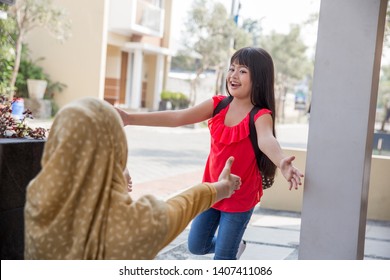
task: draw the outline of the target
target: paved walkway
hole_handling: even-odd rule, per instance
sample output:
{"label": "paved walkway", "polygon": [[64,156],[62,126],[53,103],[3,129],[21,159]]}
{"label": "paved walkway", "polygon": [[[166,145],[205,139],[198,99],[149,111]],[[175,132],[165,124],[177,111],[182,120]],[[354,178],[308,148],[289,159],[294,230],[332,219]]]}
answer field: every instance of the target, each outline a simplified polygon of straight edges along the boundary
{"label": "paved walkway", "polygon": [[[246,249],[241,257],[241,260],[297,260],[299,243],[300,217],[300,213],[266,210],[257,207],[244,235],[247,245]],[[384,222],[368,221],[366,228],[365,249],[364,260],[390,260],[390,222]],[[191,254],[186,247],[189,227],[158,255],[156,259],[163,260],[211,260],[213,255],[196,256]]]}

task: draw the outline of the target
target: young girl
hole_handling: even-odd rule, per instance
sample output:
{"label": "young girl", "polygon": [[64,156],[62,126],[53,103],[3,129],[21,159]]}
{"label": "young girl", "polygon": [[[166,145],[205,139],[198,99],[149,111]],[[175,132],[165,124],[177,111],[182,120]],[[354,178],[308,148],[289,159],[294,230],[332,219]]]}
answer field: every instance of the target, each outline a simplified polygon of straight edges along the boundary
{"label": "young girl", "polygon": [[[201,254],[214,253],[214,259],[238,259],[245,248],[245,243],[242,238],[255,206],[260,200],[263,193],[261,175],[257,165],[255,154],[249,136],[249,114],[254,105],[261,108],[254,117],[259,148],[267,156],[265,172],[272,175],[276,173],[275,167],[279,168],[282,174],[289,183],[289,189],[297,189],[301,182],[302,173],[292,165],[295,156],[285,157],[275,137],[274,65],[271,57],[264,49],[247,47],[239,50],[233,55],[226,79],[226,88],[229,95],[234,96],[232,102],[213,117],[213,111],[224,96],[216,96],[196,106],[184,110],[129,114],[117,108],[125,125],[167,126],[174,127],[200,122],[209,119],[208,124],[211,136],[211,148],[204,172],[203,181],[207,182],[215,181],[223,168],[226,159],[232,156],[236,159],[231,172],[241,177],[242,183],[240,188],[234,195],[215,204],[208,210],[197,216],[192,223],[188,241],[189,250],[194,254]],[[218,235],[214,235],[218,227]]]}

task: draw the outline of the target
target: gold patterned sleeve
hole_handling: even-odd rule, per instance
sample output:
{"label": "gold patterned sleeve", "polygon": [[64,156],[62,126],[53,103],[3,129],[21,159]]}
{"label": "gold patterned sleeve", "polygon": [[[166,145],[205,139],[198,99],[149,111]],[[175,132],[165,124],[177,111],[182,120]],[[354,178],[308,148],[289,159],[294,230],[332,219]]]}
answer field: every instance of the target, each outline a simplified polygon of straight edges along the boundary
{"label": "gold patterned sleeve", "polygon": [[197,215],[211,207],[211,205],[215,202],[216,196],[216,190],[212,185],[207,183],[203,183],[190,188],[175,196],[167,200],[168,224],[168,231],[166,239],[163,246],[164,247],[167,245],[185,229],[186,227]]}

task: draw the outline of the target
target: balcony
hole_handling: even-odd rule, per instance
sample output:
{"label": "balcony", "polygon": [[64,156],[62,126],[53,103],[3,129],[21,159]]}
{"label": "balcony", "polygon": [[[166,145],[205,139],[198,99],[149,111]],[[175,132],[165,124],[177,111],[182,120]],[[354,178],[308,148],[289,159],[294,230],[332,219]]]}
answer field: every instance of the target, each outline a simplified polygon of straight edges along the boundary
{"label": "balcony", "polygon": [[108,30],[111,32],[127,36],[131,36],[133,34],[159,37],[163,37],[164,25],[164,8],[151,4],[150,1],[142,0],[111,0],[110,4],[109,25]]}

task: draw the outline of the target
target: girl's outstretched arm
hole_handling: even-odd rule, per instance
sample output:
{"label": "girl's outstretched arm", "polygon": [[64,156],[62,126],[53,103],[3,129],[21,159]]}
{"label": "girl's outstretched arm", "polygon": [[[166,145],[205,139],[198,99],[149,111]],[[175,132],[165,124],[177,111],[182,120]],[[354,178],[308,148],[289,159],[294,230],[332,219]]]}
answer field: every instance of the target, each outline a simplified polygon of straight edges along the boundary
{"label": "girl's outstretched arm", "polygon": [[197,123],[208,119],[212,117],[213,109],[213,103],[212,99],[210,99],[190,108],[179,110],[172,110],[151,112],[141,113],[129,113],[119,108],[115,107],[115,108],[119,113],[125,126],[130,125],[157,126],[174,127]]}
{"label": "girl's outstretched arm", "polygon": [[288,157],[285,156],[277,140],[273,135],[272,130],[272,118],[269,114],[265,114],[257,119],[255,123],[257,133],[258,143],[260,149],[281,171],[283,175],[290,184],[289,189],[298,189],[298,186],[302,184],[301,179],[303,175],[298,169],[294,167],[292,163],[295,158],[294,156]]}

